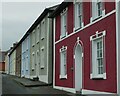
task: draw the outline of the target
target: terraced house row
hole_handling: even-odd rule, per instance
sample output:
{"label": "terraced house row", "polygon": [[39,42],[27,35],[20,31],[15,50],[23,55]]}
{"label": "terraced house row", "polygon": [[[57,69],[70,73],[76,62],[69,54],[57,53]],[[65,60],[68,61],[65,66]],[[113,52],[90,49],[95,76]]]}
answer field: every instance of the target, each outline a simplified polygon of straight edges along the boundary
{"label": "terraced house row", "polygon": [[38,80],[49,84],[53,84],[54,88],[67,91],[74,93],[78,92],[82,94],[120,94],[120,61],[119,57],[120,51],[120,42],[119,44],[120,38],[120,1],[113,1],[109,2],[105,0],[75,0],[72,2],[63,2],[59,5],[48,8],[46,8],[43,12],[28,30],[22,38],[8,54],[8,68],[7,72],[12,75],[16,75],[22,77],[34,79],[38,79]]}

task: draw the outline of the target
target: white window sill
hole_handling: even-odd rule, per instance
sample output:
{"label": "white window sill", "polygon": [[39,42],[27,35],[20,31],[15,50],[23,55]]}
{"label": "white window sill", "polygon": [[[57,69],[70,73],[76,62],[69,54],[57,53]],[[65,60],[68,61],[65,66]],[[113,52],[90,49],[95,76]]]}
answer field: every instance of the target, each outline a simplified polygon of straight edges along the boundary
{"label": "white window sill", "polygon": [[105,10],[103,10],[101,15],[99,16],[97,16],[93,18],[93,15],[90,19],[90,22],[93,22],[105,16]]}
{"label": "white window sill", "polygon": [[67,79],[67,75],[59,75],[59,78],[62,79]]}
{"label": "white window sill", "polygon": [[40,42],[38,41],[35,43],[38,44]]}
{"label": "white window sill", "polygon": [[34,44],[31,46],[34,47],[36,45]]}
{"label": "white window sill", "polygon": [[34,69],[36,68],[32,68],[32,71],[36,70]]}
{"label": "white window sill", "polygon": [[39,67],[42,69],[44,69],[44,66]]}
{"label": "white window sill", "polygon": [[44,37],[42,37],[41,40],[44,40]]}
{"label": "white window sill", "polygon": [[66,37],[67,37],[68,33],[67,31],[65,35],[60,35],[60,39],[62,39]]}
{"label": "white window sill", "polygon": [[90,74],[90,79],[99,79],[97,80],[102,79],[106,79],[106,73],[101,74],[99,75],[100,74],[93,75],[95,74]]}

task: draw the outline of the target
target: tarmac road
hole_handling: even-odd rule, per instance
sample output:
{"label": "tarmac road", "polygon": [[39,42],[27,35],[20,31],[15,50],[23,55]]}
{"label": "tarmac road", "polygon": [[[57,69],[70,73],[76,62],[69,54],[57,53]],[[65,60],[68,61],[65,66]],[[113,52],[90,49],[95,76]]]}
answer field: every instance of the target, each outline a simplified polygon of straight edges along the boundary
{"label": "tarmac road", "polygon": [[[13,96],[13,95],[16,96],[24,96],[22,95],[27,94],[25,96],[29,94],[29,96],[34,96],[35,94],[39,96],[43,95],[47,96],[51,94],[53,94],[50,96],[59,96],[57,95],[62,96],[72,96],[72,94],[70,93],[68,93],[64,91],[53,89],[52,86],[46,86],[32,87],[26,87],[22,85],[21,84],[14,81],[14,77],[15,79],[14,75],[13,77],[8,75],[2,74],[2,93],[3,95],[1,96],[7,96],[5,95],[9,96],[9,95]],[[10,94],[8,95],[6,94]]]}

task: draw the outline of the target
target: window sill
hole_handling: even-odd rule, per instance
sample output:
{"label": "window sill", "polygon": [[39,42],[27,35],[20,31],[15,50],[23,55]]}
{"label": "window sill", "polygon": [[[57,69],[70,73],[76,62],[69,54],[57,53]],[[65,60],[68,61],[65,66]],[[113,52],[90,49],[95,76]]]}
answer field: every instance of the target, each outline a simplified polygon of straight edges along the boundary
{"label": "window sill", "polygon": [[34,45],[36,44],[32,45],[32,47],[36,46]]}
{"label": "window sill", "polygon": [[92,20],[92,22],[93,22],[101,18],[102,16],[103,15],[99,16]]}
{"label": "window sill", "polygon": [[67,75],[60,75],[59,78],[62,79],[67,79]]}
{"label": "window sill", "polygon": [[35,43],[38,44],[40,42],[38,41]]}
{"label": "window sill", "polygon": [[32,72],[33,71],[36,69],[32,68]]}
{"label": "window sill", "polygon": [[42,69],[44,69],[44,66],[39,67]]}
{"label": "window sill", "polygon": [[90,79],[95,80],[105,80],[106,78],[106,73],[104,73],[100,75],[96,75],[90,74]]}
{"label": "window sill", "polygon": [[42,37],[41,40],[44,40],[44,37]]}

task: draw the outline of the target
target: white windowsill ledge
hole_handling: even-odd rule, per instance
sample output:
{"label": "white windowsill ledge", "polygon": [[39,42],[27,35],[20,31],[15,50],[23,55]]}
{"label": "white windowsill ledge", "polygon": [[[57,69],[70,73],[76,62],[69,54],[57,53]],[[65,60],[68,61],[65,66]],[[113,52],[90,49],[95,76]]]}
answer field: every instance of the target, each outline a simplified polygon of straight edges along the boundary
{"label": "white windowsill ledge", "polygon": [[67,75],[59,75],[59,78],[62,79],[67,79]]}
{"label": "white windowsill ledge", "polygon": [[104,79],[105,81],[106,77],[106,73],[104,73],[100,75],[96,75],[90,74],[90,79],[99,79],[97,80],[101,79]]}

